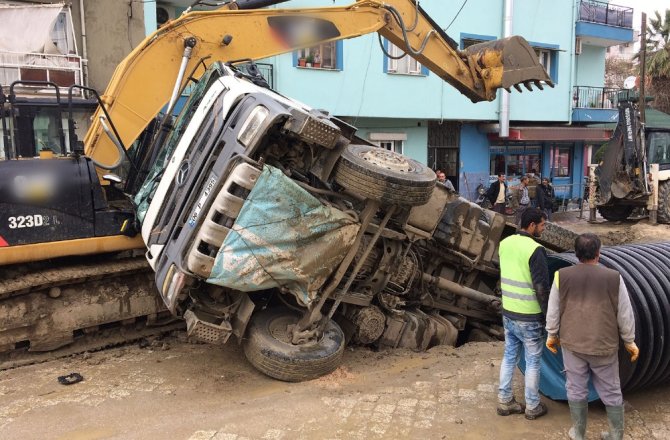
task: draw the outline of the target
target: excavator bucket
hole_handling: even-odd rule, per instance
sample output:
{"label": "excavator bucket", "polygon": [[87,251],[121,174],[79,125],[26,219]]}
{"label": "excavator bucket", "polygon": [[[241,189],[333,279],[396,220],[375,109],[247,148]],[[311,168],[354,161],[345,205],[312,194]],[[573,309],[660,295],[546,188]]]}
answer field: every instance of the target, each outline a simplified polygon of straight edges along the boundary
{"label": "excavator bucket", "polygon": [[521,93],[521,84],[528,90],[532,91],[531,83],[541,90],[544,84],[554,88],[554,84],[544,68],[540,63],[534,51],[525,39],[519,36],[515,36],[507,38],[478,44],[470,46],[463,51],[485,85],[487,95],[492,94],[501,87],[509,91],[512,86]]}

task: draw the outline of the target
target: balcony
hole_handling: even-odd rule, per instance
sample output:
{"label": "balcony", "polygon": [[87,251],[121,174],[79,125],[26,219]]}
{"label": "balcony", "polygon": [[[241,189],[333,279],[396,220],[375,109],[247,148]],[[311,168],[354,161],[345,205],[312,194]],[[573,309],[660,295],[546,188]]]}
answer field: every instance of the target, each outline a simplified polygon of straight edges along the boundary
{"label": "balcony", "polygon": [[627,43],[633,41],[633,8],[606,3],[598,1],[588,0],[582,0],[580,3],[578,20],[576,24],[576,36],[581,40],[582,44],[594,46],[607,47]]}
{"label": "balcony", "polygon": [[[61,88],[61,93],[66,92],[69,85],[82,83],[82,58],[75,54],[65,55],[57,54],[35,53],[0,52],[0,85],[7,89],[14,81],[45,81],[54,83]],[[51,88],[37,89],[33,87],[17,86],[14,91],[17,94],[33,94],[37,92],[45,94],[55,94],[55,89]]]}
{"label": "balcony", "polygon": [[619,89],[613,88],[593,87],[575,86],[573,90],[573,102],[572,121],[576,123],[605,123],[616,122],[618,117],[617,105],[618,101],[617,96]]}

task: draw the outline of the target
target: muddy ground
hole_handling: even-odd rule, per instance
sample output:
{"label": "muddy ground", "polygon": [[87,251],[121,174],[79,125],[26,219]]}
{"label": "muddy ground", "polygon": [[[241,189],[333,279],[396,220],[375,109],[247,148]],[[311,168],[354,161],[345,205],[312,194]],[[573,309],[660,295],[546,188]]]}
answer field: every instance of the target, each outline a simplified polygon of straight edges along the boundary
{"label": "muddy ground", "polygon": [[[197,440],[296,439],[566,439],[570,413],[565,403],[546,400],[550,414],[535,421],[527,421],[521,416],[500,417],[495,414],[496,391],[503,343],[472,343],[458,348],[438,347],[421,354],[403,350],[376,352],[363,348],[347,349],[342,366],[333,373],[314,381],[292,384],[269,379],[252,368],[234,341],[222,348],[186,343],[181,333],[142,347],[136,344],[0,372],[0,439],[174,439]],[[670,385],[627,395],[627,439],[670,439],[670,390]],[[622,239],[640,241],[670,240],[670,227],[628,223],[617,224],[601,223],[593,225],[578,221],[571,212],[555,219],[579,232],[588,230],[600,234],[607,244],[618,243]],[[606,425],[604,409],[600,404],[591,404],[587,438],[595,440]],[[67,386],[57,383],[57,376],[78,372],[85,378],[82,382]],[[516,379],[517,388],[521,381],[519,374]]]}

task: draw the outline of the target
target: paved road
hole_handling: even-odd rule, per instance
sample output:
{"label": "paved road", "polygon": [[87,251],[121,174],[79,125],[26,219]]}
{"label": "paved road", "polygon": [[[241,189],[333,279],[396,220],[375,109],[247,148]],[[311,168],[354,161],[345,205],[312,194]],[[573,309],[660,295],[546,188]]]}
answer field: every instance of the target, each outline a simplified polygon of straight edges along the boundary
{"label": "paved road", "polygon": [[[520,416],[500,417],[495,415],[495,400],[501,343],[475,343],[460,348],[438,347],[425,354],[402,351],[376,353],[366,349],[347,350],[343,366],[330,375],[311,382],[291,384],[269,379],[254,370],[234,343],[222,349],[170,340],[156,342],[150,348],[126,347],[0,372],[0,439],[70,439],[74,440],[123,439],[243,440],[252,439],[565,439],[570,416],[564,403],[548,402],[550,414],[531,423]],[[628,395],[627,439],[670,439],[670,387]],[[592,405],[588,438],[599,438],[598,433],[606,426],[603,407]],[[86,380],[70,386],[58,385],[56,377],[71,372],[80,372]]]}

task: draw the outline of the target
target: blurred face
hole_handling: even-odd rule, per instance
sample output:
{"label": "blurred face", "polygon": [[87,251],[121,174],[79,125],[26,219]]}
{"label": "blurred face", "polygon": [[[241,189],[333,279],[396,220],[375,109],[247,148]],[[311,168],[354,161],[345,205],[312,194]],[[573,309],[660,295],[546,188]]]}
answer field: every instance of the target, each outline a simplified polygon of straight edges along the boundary
{"label": "blurred face", "polygon": [[505,180],[505,176],[503,175],[499,175],[498,177],[498,181],[500,182],[504,182]]}
{"label": "blurred face", "polygon": [[444,172],[438,171],[436,174],[438,181],[444,183],[446,180],[446,176]]}
{"label": "blurred face", "polygon": [[550,184],[549,183],[548,179],[543,179],[542,182],[542,184],[546,186],[546,185]]}

